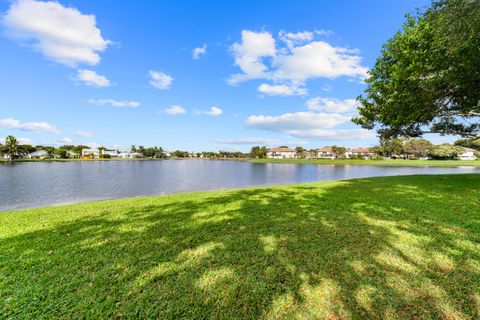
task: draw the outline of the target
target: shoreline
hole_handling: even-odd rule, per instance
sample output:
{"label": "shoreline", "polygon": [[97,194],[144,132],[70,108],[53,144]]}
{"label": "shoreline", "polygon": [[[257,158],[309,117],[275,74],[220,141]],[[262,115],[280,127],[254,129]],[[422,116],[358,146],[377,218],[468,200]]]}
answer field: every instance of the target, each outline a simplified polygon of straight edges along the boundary
{"label": "shoreline", "polygon": [[118,198],[90,199],[85,201],[79,200],[78,201],[62,202],[51,204],[32,207],[11,209],[5,210],[0,210],[0,215],[7,213],[28,211],[35,210],[46,210],[50,209],[71,207],[74,206],[102,204],[107,202],[136,201],[148,200],[148,199],[189,196],[202,195],[208,196],[210,194],[247,191],[261,190],[267,188],[280,188],[297,187],[317,185],[326,185],[339,182],[352,182],[366,180],[390,178],[426,177],[432,177],[465,176],[476,176],[480,177],[480,173],[449,173],[445,174],[414,174],[410,175],[376,176],[360,178],[353,178],[329,180],[322,180],[310,182],[262,185],[234,188],[226,188],[206,190],[190,191],[150,195],[143,195],[122,197]]}
{"label": "shoreline", "polygon": [[[261,164],[302,164],[325,165],[359,165],[403,167],[416,167],[421,166],[444,167],[456,167],[467,166],[480,167],[480,160],[407,160],[403,159],[387,160],[373,160],[351,159],[269,159],[265,158],[261,159],[245,158],[170,158],[137,158],[133,159],[125,158],[112,158],[110,159],[18,159],[14,163],[39,163],[62,162],[70,162],[121,161],[155,161],[178,160],[215,161],[232,161],[247,162]],[[7,160],[0,159],[0,164],[6,164],[13,163]]]}
{"label": "shoreline", "polygon": [[368,165],[372,166],[413,167],[422,166],[443,167],[480,166],[480,160],[406,160],[402,159],[386,160],[373,160],[351,159],[252,159],[248,162],[263,164],[304,164],[327,165]]}

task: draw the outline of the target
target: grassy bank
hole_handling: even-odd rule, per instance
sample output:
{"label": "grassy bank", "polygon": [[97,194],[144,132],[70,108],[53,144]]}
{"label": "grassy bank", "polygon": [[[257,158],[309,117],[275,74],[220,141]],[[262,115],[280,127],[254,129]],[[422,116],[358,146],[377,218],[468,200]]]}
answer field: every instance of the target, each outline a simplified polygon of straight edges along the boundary
{"label": "grassy bank", "polygon": [[472,319],[480,316],[480,175],[440,175],[425,176],[386,177],[299,185],[152,197],[0,213],[0,316],[11,319],[56,318],[196,318],[246,319],[251,318],[359,319]]}
{"label": "grassy bank", "polygon": [[392,166],[443,166],[447,167],[456,166],[480,166],[480,161],[472,160],[474,161],[448,160],[404,160],[400,159],[390,160],[369,160],[347,159],[252,159],[251,162],[258,163],[276,163],[299,164],[340,164],[363,165]]}

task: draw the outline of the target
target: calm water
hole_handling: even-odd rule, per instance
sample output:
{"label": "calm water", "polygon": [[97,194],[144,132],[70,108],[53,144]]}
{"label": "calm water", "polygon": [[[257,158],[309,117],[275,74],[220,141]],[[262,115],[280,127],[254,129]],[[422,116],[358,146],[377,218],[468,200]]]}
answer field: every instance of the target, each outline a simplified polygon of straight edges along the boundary
{"label": "calm water", "polygon": [[480,172],[480,168],[470,167],[445,168],[433,167],[385,167],[361,165],[257,164],[247,162],[196,160],[171,160],[169,161],[121,161],[29,163],[0,164],[0,211],[110,199],[148,195],[158,195],[170,193],[267,185],[299,183],[326,180],[395,175]]}

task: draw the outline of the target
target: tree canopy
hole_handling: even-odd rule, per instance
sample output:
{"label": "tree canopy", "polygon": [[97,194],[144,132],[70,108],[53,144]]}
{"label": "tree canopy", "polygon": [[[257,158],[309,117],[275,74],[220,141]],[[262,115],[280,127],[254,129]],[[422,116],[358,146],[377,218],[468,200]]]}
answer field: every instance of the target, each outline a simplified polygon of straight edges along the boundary
{"label": "tree canopy", "polygon": [[13,136],[10,135],[5,138],[4,152],[8,155],[8,156],[11,161],[14,161],[16,156],[18,155],[19,144],[17,139]]}
{"label": "tree canopy", "polygon": [[267,154],[267,149],[265,146],[259,147],[261,146],[255,146],[251,148],[250,155],[253,158],[265,158]]}
{"label": "tree canopy", "polygon": [[363,95],[357,98],[360,103],[359,116],[352,120],[366,129],[376,128],[381,136],[386,138],[399,136],[418,137],[425,133],[455,134],[465,137],[478,137],[480,133],[480,66],[479,62],[480,52],[480,0],[437,0],[432,2],[431,7],[415,16],[408,16],[402,30],[398,32],[384,45],[381,56],[377,60],[366,81],[367,87]]}

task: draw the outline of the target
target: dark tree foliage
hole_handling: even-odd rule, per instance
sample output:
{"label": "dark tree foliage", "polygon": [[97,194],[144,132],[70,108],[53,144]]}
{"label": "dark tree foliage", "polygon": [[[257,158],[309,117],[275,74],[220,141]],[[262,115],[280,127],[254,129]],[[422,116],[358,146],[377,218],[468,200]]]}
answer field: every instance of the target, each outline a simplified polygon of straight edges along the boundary
{"label": "dark tree foliage", "polygon": [[456,140],[454,144],[457,146],[460,146],[473,149],[480,150],[480,138],[476,139],[467,138]]}
{"label": "dark tree foliage", "polygon": [[455,134],[465,137],[478,137],[480,133],[479,115],[480,111],[480,0],[438,0],[432,2],[432,6],[415,17],[409,16],[402,29],[384,45],[382,53],[366,81],[367,87],[363,95],[357,98],[360,102],[359,116],[352,121],[368,129],[377,129],[381,136],[386,138],[400,136],[418,137],[425,133]]}
{"label": "dark tree foliage", "polygon": [[259,147],[261,146],[255,146],[251,148],[250,157],[253,158],[265,158],[267,154],[267,149],[265,146]]}

